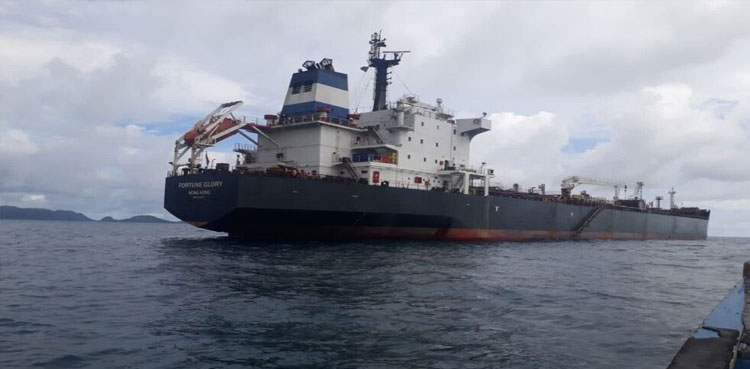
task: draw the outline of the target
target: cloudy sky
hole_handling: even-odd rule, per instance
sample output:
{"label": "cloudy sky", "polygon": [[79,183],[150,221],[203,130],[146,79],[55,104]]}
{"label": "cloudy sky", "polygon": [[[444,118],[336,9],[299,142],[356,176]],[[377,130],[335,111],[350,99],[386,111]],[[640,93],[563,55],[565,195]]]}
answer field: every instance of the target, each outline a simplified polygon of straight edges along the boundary
{"label": "cloudy sky", "polygon": [[[0,204],[75,210],[93,217],[144,214],[167,216],[162,207],[163,183],[175,139],[197,119],[224,101],[245,100],[241,114],[253,117],[279,111],[290,75],[304,60],[331,57],[338,71],[348,72],[352,107],[370,105],[371,94],[363,71],[370,33],[382,29],[392,49],[412,51],[395,71],[390,98],[413,92],[427,102],[439,97],[460,116],[476,116],[486,111],[493,121],[493,131],[476,137],[471,159],[495,167],[500,183],[556,188],[563,177],[573,174],[629,183],[645,181],[644,196],[649,200],[675,186],[679,204],[712,208],[710,235],[750,235],[750,31],[748,2],[422,2],[106,2],[0,1]],[[216,158],[231,157],[226,145],[208,153]]]}

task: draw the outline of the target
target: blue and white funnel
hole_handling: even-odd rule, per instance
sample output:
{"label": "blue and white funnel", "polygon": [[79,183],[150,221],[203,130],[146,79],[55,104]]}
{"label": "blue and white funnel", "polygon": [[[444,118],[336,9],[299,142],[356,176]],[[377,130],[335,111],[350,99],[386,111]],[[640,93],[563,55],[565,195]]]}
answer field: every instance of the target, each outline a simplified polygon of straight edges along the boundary
{"label": "blue and white funnel", "polygon": [[292,76],[281,113],[284,116],[293,116],[313,114],[320,108],[330,108],[329,114],[330,118],[346,119],[349,113],[348,88],[348,78],[346,74],[334,71],[331,59],[325,58],[319,64],[312,61],[307,61],[302,65],[306,70],[301,69]]}

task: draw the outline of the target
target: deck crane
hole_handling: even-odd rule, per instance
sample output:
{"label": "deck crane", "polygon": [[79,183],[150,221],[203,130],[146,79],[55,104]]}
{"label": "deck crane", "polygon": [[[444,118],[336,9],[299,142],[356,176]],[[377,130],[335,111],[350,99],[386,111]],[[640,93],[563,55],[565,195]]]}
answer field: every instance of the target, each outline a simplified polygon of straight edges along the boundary
{"label": "deck crane", "polygon": [[[201,156],[206,149],[231,136],[238,133],[252,141],[250,137],[239,130],[241,129],[252,130],[256,133],[266,136],[259,128],[258,124],[245,122],[244,119],[237,119],[231,114],[244,103],[241,101],[234,101],[219,105],[216,109],[195,123],[192,129],[181,136],[175,143],[174,157],[172,163],[172,175],[176,175],[180,167],[186,167],[184,170],[190,173],[195,173],[198,169],[202,160]],[[191,151],[190,156],[187,163],[179,163],[179,160],[189,151]]]}
{"label": "deck crane", "polygon": [[562,196],[569,199],[573,189],[578,185],[584,185],[584,184],[601,186],[614,188],[614,199],[615,201],[619,200],[620,192],[621,188],[627,189],[627,185],[624,185],[612,182],[588,178],[577,176],[571,176],[563,179],[561,186]]}

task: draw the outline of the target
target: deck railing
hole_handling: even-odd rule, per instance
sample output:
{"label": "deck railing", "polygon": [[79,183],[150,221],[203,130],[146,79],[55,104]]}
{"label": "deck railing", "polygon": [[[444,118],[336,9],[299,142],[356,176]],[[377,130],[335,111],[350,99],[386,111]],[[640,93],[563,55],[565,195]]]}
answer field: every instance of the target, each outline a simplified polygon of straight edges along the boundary
{"label": "deck railing", "polygon": [[397,164],[397,160],[395,157],[387,156],[376,155],[366,154],[356,154],[352,155],[352,162],[377,162],[391,164]]}

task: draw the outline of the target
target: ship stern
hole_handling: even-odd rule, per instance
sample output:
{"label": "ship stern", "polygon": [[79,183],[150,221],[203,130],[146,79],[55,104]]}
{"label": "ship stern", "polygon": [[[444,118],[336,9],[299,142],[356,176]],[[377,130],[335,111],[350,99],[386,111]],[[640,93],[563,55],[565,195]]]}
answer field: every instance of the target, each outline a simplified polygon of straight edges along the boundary
{"label": "ship stern", "polygon": [[237,205],[237,175],[226,171],[208,170],[201,173],[166,177],[165,188],[164,206],[167,211],[182,221],[198,227],[220,232],[228,232],[230,215]]}

